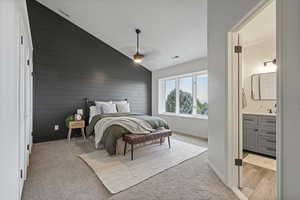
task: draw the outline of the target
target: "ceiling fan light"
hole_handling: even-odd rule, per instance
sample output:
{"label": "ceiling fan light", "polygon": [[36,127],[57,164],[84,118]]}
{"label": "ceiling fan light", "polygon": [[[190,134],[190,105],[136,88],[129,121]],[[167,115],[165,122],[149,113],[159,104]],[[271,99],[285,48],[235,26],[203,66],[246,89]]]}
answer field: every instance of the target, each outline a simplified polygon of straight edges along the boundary
{"label": "ceiling fan light", "polygon": [[137,53],[137,55],[136,53],[133,57],[134,62],[137,63],[141,63],[143,59],[143,55]]}

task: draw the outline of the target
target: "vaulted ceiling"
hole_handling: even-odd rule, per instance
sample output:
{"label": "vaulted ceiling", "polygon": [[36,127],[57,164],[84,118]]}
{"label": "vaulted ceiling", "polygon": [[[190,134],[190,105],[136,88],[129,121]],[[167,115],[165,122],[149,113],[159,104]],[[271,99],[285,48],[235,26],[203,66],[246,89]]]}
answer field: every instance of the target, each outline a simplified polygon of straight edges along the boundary
{"label": "vaulted ceiling", "polygon": [[[129,0],[131,1],[118,0],[37,0],[42,4],[55,12],[88,32],[122,53],[130,57],[136,52],[136,39],[135,28],[140,28],[142,31],[140,38],[141,52],[146,55],[142,65],[150,70],[154,70],[166,67],[207,56],[207,0],[190,0],[186,1],[180,0]],[[179,56],[179,59],[173,59],[174,56]]]}

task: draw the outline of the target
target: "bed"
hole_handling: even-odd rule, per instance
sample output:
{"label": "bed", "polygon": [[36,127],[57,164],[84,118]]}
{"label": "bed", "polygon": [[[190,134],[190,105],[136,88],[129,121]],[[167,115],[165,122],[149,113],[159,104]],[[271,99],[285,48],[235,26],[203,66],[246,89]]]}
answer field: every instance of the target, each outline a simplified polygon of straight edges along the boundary
{"label": "bed", "polygon": [[[106,102],[108,101],[100,101],[90,100],[87,98],[85,98],[85,120],[87,125],[86,129],[86,133],[88,137],[92,137],[95,143],[95,148],[104,148],[110,155],[119,154],[123,154],[124,144],[125,144],[122,139],[122,136],[129,133],[141,134],[145,134],[150,133],[157,130],[169,129],[167,122],[159,117],[139,113],[129,112],[100,113],[92,113],[91,108],[96,106],[96,102]],[[126,102],[129,104],[127,99],[122,99],[120,100],[112,100],[108,102]],[[160,143],[159,139],[158,141],[153,141],[150,143],[156,142]],[[140,145],[146,145],[145,143]]]}

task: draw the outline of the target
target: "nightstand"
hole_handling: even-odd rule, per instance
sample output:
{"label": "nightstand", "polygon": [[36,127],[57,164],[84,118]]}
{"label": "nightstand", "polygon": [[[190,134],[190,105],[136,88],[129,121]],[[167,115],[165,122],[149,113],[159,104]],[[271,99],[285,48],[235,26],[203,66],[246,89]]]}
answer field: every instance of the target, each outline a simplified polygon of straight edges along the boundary
{"label": "nightstand", "polygon": [[70,121],[69,124],[68,139],[69,143],[70,142],[72,131],[72,129],[76,129],[80,128],[81,129],[81,133],[85,141],[86,137],[85,136],[85,129],[84,131],[85,125],[85,121],[83,120],[77,120],[75,121]]}

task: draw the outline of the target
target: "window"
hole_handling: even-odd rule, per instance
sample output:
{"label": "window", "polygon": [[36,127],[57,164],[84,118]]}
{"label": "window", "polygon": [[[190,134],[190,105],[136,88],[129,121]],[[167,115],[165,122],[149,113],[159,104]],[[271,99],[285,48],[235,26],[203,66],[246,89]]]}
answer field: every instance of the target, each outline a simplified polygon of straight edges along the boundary
{"label": "window", "polygon": [[176,111],[176,80],[174,79],[172,80],[166,80],[165,83],[165,97],[166,101],[165,106],[165,111],[171,113],[175,113]]}
{"label": "window", "polygon": [[190,77],[179,78],[179,113],[182,114],[193,114],[193,78],[192,76],[188,76]]}
{"label": "window", "polygon": [[207,71],[200,72],[172,77],[159,80],[160,89],[159,102],[159,114],[167,114],[183,116],[190,116],[207,118],[208,114],[208,78]]}

